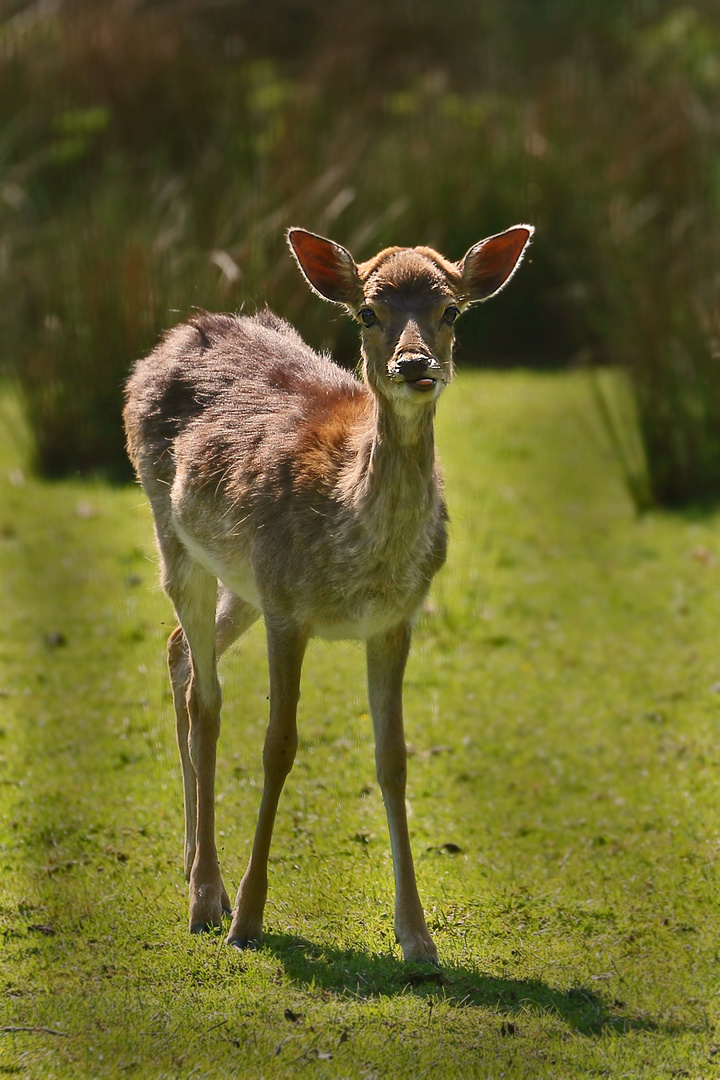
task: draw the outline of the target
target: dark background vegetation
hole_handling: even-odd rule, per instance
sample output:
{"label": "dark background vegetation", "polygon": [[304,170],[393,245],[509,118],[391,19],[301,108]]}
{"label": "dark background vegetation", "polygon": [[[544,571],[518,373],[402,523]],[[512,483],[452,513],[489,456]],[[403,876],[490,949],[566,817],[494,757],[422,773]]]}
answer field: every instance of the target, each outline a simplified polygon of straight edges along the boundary
{"label": "dark background vegetation", "polygon": [[313,341],[353,364],[357,346],[354,328],[338,311],[311,301],[286,250],[283,230],[294,223],[334,237],[363,259],[385,244],[429,243],[455,259],[480,238],[522,220],[537,225],[531,258],[509,290],[460,326],[460,364],[601,365],[621,374],[596,380],[598,400],[638,507],[714,500],[720,492],[720,320],[718,307],[720,178],[720,8],[715,0],[602,0],[334,0],[40,0],[0,4],[0,362],[21,387],[33,436],[35,464],[46,476],[93,471],[127,477],[120,423],[121,386],[132,360],[150,350],[161,331],[198,307],[232,310],[268,302]]}

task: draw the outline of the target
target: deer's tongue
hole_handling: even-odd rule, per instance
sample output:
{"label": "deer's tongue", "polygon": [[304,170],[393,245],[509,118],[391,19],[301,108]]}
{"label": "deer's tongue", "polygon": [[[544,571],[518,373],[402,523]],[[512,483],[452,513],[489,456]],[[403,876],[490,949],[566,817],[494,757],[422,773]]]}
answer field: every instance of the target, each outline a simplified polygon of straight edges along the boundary
{"label": "deer's tongue", "polygon": [[435,380],[428,377],[427,377],[412,381],[412,385],[417,389],[424,392],[433,389],[435,385]]}

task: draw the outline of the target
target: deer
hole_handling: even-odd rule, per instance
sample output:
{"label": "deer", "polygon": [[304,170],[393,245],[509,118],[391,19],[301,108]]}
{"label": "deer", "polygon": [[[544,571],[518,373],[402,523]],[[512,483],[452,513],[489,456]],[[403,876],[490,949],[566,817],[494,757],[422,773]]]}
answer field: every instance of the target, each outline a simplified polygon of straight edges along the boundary
{"label": "deer", "polygon": [[[124,416],[129,457],[152,509],[163,586],[179,622],[168,638],[167,653],[184,792],[184,869],[189,888],[190,932],[221,929],[224,915],[231,918],[227,942],[239,948],[260,947],[268,888],[268,858],[280,796],[298,749],[297,713],[303,657],[311,637],[365,641],[368,695],[375,743],[375,766],[388,824],[395,887],[394,932],[406,962],[440,964],[418,894],[406,810],[407,755],[403,717],[403,679],[415,619],[446,556],[448,514],[433,435],[438,398],[452,379],[455,322],[467,307],[497,294],[516,272],[534,230],[523,223],[478,242],[456,263],[429,247],[388,247],[359,265],[344,246],[300,228],[290,228],[286,238],[303,276],[313,292],[344,309],[360,326],[362,367],[355,375],[309,347],[293,327],[266,308],[249,315],[197,313],[168,332],[150,355],[136,363],[126,385]],[[269,718],[263,745],[263,789],[250,857],[232,909],[221,872],[215,840],[215,779],[221,705],[218,659],[262,614],[265,626],[269,669]]]}

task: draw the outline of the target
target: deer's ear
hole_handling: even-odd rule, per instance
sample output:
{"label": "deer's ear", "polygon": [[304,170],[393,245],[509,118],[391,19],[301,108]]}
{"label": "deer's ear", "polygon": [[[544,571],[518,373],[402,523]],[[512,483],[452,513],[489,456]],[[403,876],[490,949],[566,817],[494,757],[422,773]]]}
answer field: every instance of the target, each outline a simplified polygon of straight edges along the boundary
{"label": "deer's ear", "polygon": [[501,233],[483,240],[469,249],[459,266],[462,277],[463,298],[469,302],[484,300],[498,292],[510,279],[519,265],[525,250],[534,232],[533,225],[517,225]]}
{"label": "deer's ear", "polygon": [[362,289],[355,261],[345,248],[333,242],[299,228],[291,228],[287,235],[288,241],[300,267],[311,287],[327,300],[351,306],[362,298]]}

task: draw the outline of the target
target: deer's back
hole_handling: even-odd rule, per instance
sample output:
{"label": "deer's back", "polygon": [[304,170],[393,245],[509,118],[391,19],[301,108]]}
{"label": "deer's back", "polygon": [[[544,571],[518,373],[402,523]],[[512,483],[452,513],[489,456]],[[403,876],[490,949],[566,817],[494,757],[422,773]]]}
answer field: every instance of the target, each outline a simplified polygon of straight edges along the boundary
{"label": "deer's back", "polygon": [[143,484],[155,477],[167,483],[179,468],[206,469],[221,465],[225,451],[233,452],[235,462],[255,458],[256,469],[265,454],[268,466],[312,415],[346,407],[354,413],[366,406],[368,393],[358,380],[309,347],[291,326],[267,310],[250,317],[204,314],[170,331],[152,354],[137,363],[126,389],[125,419],[130,456]]}

